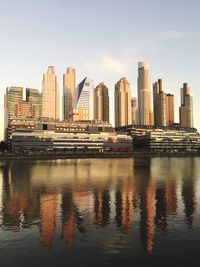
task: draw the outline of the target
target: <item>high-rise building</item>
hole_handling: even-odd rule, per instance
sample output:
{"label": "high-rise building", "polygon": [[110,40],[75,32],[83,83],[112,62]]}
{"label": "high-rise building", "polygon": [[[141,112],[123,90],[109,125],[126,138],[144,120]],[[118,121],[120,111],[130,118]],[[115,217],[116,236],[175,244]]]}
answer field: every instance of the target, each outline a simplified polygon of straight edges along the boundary
{"label": "high-rise building", "polygon": [[166,94],[166,125],[169,126],[173,124],[174,122],[174,95],[170,94]]}
{"label": "high-rise building", "polygon": [[4,98],[5,119],[6,123],[9,119],[20,117],[20,110],[19,106],[23,99],[23,88],[21,87],[8,87],[6,90],[6,92]]}
{"label": "high-rise building", "polygon": [[86,77],[82,80],[82,81],[77,87],[77,89],[75,99],[75,105],[73,110],[72,119],[76,121],[79,120],[92,120],[94,117],[93,105],[94,103],[94,89],[93,82],[90,78]]}
{"label": "high-rise building", "polygon": [[76,72],[74,68],[69,67],[66,72],[63,76],[63,116],[64,120],[69,120],[70,118],[70,116],[74,107],[75,96],[76,92]]}
{"label": "high-rise building", "polygon": [[137,99],[136,97],[132,97],[131,100],[131,108],[132,120],[132,124],[138,124],[138,110],[137,103]]}
{"label": "high-rise building", "polygon": [[153,84],[153,94],[154,112],[154,124],[157,126],[165,126],[167,125],[166,110],[166,95],[163,91],[162,84],[162,79],[158,79],[158,81]]}
{"label": "high-rise building", "polygon": [[6,92],[4,96],[4,137],[6,141],[7,131],[7,129],[9,122],[11,119],[20,117],[20,103],[22,102],[23,98],[23,88],[21,87],[7,87]]}
{"label": "high-rise building", "polygon": [[126,78],[121,78],[115,85],[115,127],[118,127],[128,125],[132,123],[131,112],[131,94],[130,85]]}
{"label": "high-rise building", "polygon": [[181,95],[181,106],[179,107],[180,125],[182,127],[193,127],[193,99],[191,95],[190,94],[190,88],[188,84],[186,83],[184,83],[182,88],[180,89]]}
{"label": "high-rise building", "polygon": [[56,76],[54,67],[53,66],[49,66],[47,72],[48,73],[43,74],[42,89],[42,117],[46,118],[59,119],[60,117],[60,109],[59,92],[57,80],[57,76]]}
{"label": "high-rise building", "polygon": [[30,114],[31,118],[36,119],[41,118],[42,114],[42,96],[37,89],[27,88],[26,89],[26,102],[28,102],[30,106]]}
{"label": "high-rise building", "polygon": [[153,123],[152,101],[151,92],[150,78],[148,64],[144,62],[139,62],[138,65],[138,100],[139,120],[139,124],[144,125],[152,125]]}
{"label": "high-rise building", "polygon": [[100,83],[94,90],[94,119],[99,119],[97,120],[105,121],[109,122],[109,100],[108,89],[104,83]]}

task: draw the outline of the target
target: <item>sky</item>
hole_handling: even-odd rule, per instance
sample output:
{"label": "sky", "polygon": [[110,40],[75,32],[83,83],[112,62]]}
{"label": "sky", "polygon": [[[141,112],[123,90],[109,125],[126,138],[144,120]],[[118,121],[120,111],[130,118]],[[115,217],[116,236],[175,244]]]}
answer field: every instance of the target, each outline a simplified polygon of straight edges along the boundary
{"label": "sky", "polygon": [[100,82],[104,82],[109,87],[111,116],[110,120],[114,123],[114,85],[121,77],[126,77],[130,83],[133,96],[137,96],[137,61],[148,61],[152,83],[161,77],[163,81],[164,91],[175,95],[175,113],[176,123],[179,119],[178,109],[180,102],[180,89],[184,82],[188,82],[191,88],[191,93],[194,98],[194,126],[200,130],[200,104],[200,27],[200,0],[170,0],[166,1],[156,0],[100,0],[70,0],[0,0],[0,107],[0,134],[2,138],[3,128],[3,100],[6,87],[18,86],[42,89],[42,74],[47,71],[48,65],[54,65],[58,78],[60,90],[62,90],[62,75],[69,66],[76,68],[78,84],[86,75],[92,78],[95,86]]}

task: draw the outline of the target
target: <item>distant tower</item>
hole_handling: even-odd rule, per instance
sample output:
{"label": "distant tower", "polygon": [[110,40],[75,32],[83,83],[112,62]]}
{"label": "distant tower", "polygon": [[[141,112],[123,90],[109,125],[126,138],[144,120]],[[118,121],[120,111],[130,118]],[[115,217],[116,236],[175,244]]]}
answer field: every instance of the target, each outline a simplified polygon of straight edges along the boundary
{"label": "distant tower", "polygon": [[6,92],[4,98],[4,105],[5,127],[10,119],[16,118],[21,116],[20,109],[20,104],[23,100],[23,88],[21,87],[8,87],[6,90]]}
{"label": "distant tower", "polygon": [[131,94],[130,85],[126,78],[122,78],[116,83],[115,88],[115,127],[118,127],[128,125],[132,123],[131,114]]}
{"label": "distant tower", "polygon": [[139,124],[144,125],[149,125],[153,124],[153,118],[151,93],[150,78],[148,66],[148,64],[144,62],[139,62],[138,65],[138,100],[139,120]]}
{"label": "distant tower", "polygon": [[184,87],[180,89],[181,95],[181,106],[179,107],[180,125],[182,127],[193,127],[193,99],[191,95],[190,94],[190,88],[187,83],[184,83],[183,86]]}
{"label": "distant tower", "polygon": [[94,90],[94,119],[99,119],[97,120],[105,121],[109,122],[109,100],[108,89],[104,83],[100,83]]}
{"label": "distant tower", "polygon": [[57,76],[56,76],[54,67],[53,66],[49,66],[47,72],[48,73],[43,74],[42,89],[42,117],[54,119],[59,119],[60,117],[60,109],[59,92],[57,80]]}
{"label": "distant tower", "polygon": [[27,88],[26,89],[26,102],[29,103],[30,108],[30,112],[31,118],[36,119],[41,118],[42,114],[42,96],[37,89]]}
{"label": "distant tower", "polygon": [[75,100],[75,104],[73,112],[73,120],[93,120],[94,116],[93,106],[94,102],[94,90],[93,81],[89,78],[87,77],[83,79],[83,80],[77,87],[76,95]]}
{"label": "distant tower", "polygon": [[166,117],[167,127],[169,124],[169,126],[173,124],[174,122],[174,95],[170,94],[166,94]]}
{"label": "distant tower", "polygon": [[69,67],[66,72],[63,76],[63,110],[64,120],[69,120],[70,118],[70,114],[71,114],[74,107],[75,96],[76,90],[76,72],[74,68]]}
{"label": "distant tower", "polygon": [[132,120],[132,124],[138,124],[138,112],[137,103],[137,99],[136,97],[132,97],[131,100],[131,106]]}
{"label": "distant tower", "polygon": [[157,126],[165,126],[167,125],[166,110],[166,95],[163,91],[162,84],[162,79],[158,79],[158,81],[157,82],[153,84],[153,94],[154,112],[154,124]]}

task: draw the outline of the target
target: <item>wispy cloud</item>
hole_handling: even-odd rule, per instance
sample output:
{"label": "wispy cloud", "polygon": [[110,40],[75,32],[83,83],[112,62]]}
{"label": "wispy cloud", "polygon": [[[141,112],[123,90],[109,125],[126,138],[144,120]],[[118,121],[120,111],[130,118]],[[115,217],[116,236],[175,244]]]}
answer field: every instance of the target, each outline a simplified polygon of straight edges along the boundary
{"label": "wispy cloud", "polygon": [[127,69],[128,62],[127,62],[117,59],[114,58],[109,56],[102,56],[101,60],[102,64],[102,67],[107,70],[110,71],[118,73],[124,73],[128,70]]}

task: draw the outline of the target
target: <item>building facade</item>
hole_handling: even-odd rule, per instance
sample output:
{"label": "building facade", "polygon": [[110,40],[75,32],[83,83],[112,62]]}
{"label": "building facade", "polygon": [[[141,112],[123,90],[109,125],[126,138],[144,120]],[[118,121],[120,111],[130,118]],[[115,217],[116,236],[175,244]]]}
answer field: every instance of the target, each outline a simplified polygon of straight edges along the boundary
{"label": "building facade", "polygon": [[147,63],[143,62],[139,62],[138,65],[138,102],[139,120],[139,124],[144,125],[152,125],[153,123],[153,118],[152,103],[151,88],[150,81],[149,68]]}
{"label": "building facade", "polygon": [[82,81],[77,87],[76,95],[75,100],[75,104],[72,115],[71,116],[73,121],[82,120],[92,120],[94,117],[94,108],[93,110],[94,102],[94,89],[93,82],[89,77],[85,77]]}
{"label": "building facade", "polygon": [[132,120],[132,124],[138,124],[138,110],[137,103],[137,99],[136,97],[132,97],[131,100],[131,108]]}
{"label": "building facade", "polygon": [[66,120],[70,120],[70,116],[74,107],[75,102],[76,86],[76,70],[73,68],[69,67],[66,72],[67,73],[63,74],[63,119]]}
{"label": "building facade", "polygon": [[166,123],[167,127],[169,124],[169,126],[174,124],[174,95],[172,94],[166,94]]}
{"label": "building facade", "polygon": [[132,123],[131,112],[131,94],[130,85],[126,78],[122,78],[116,83],[115,88],[115,127],[118,127],[128,125]]}
{"label": "building facade", "polygon": [[105,121],[109,122],[109,100],[108,89],[104,83],[100,83],[94,90],[94,119],[99,119],[97,120]]}
{"label": "building facade", "polygon": [[60,119],[60,109],[59,92],[57,78],[54,67],[53,66],[49,66],[47,72],[48,73],[43,74],[42,87],[42,117],[46,118],[59,119]]}
{"label": "building facade", "polygon": [[153,84],[153,94],[154,112],[154,124],[157,126],[166,126],[167,124],[166,104],[166,95],[163,90],[162,85],[162,79],[158,79],[158,81]]}
{"label": "building facade", "polygon": [[4,109],[5,121],[7,125],[7,123],[9,119],[16,118],[21,116],[20,109],[20,104],[23,100],[23,88],[21,87],[8,87],[4,96]]}
{"label": "building facade", "polygon": [[181,105],[179,108],[180,125],[183,127],[193,127],[193,99],[191,95],[190,94],[190,88],[188,84],[186,83],[184,83],[182,88],[180,89],[181,95]]}
{"label": "building facade", "polygon": [[41,118],[42,114],[42,96],[37,89],[27,88],[26,89],[26,102],[28,102],[30,106],[29,109],[30,107],[31,118],[36,119]]}

